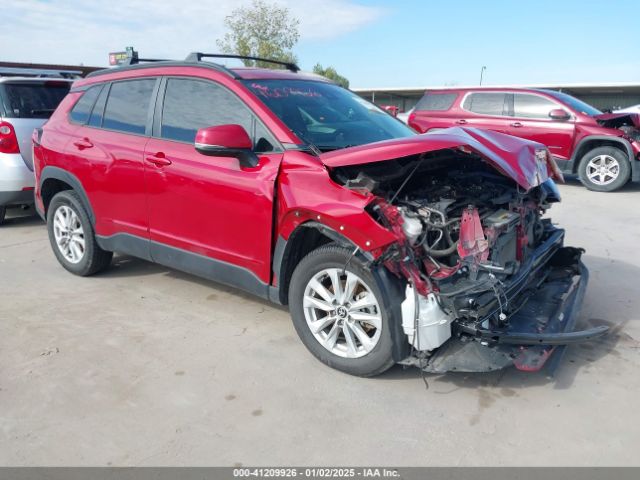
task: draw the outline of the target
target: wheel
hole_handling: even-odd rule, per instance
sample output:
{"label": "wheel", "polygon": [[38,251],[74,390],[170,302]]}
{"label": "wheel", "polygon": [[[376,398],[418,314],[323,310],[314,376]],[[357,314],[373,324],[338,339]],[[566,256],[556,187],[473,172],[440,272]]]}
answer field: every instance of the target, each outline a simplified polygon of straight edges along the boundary
{"label": "wheel", "polygon": [[63,267],[72,273],[82,276],[88,276],[104,269],[110,264],[113,253],[101,249],[96,242],[93,228],[85,209],[82,204],[78,195],[73,190],[66,190],[55,195],[51,201],[47,216],[47,225],[50,242],[55,255]]}
{"label": "wheel", "polygon": [[588,189],[603,192],[611,192],[620,188],[626,184],[629,179],[631,172],[631,167],[626,154],[618,148],[613,147],[603,146],[594,149],[588,152],[582,158],[579,165],[579,177],[581,181]]}
{"label": "wheel", "polygon": [[0,208],[0,225],[4,224],[5,219],[6,215],[6,207],[2,206]]}
{"label": "wheel", "polygon": [[394,364],[392,355],[393,343],[390,326],[390,314],[384,309],[380,287],[369,270],[350,250],[334,245],[325,245],[311,252],[298,264],[291,278],[289,293],[289,305],[294,326],[301,340],[314,356],[327,365],[347,373],[360,376],[372,376],[382,373]]}

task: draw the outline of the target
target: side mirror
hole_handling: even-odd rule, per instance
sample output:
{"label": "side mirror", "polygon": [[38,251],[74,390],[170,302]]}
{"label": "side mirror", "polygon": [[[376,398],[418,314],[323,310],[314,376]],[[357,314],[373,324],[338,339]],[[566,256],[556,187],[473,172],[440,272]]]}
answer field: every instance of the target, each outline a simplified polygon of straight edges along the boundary
{"label": "side mirror", "polygon": [[252,142],[247,132],[242,126],[235,124],[229,124],[203,128],[198,130],[196,136],[194,145],[196,150],[203,155],[225,157],[231,157],[238,158],[241,166],[246,167],[254,167],[258,165],[258,158],[252,149]]}
{"label": "side mirror", "polygon": [[571,116],[566,110],[562,109],[552,109],[549,113],[549,117],[553,120],[557,120],[564,121],[568,120],[572,117]]}

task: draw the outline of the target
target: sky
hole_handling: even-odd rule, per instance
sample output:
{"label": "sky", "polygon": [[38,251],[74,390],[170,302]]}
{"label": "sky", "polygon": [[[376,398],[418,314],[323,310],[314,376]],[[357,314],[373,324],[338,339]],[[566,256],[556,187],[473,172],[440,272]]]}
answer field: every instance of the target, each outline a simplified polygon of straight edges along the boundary
{"label": "sky", "polygon": [[[481,67],[486,66],[483,84],[516,84],[640,82],[640,60],[638,56],[640,0],[569,0],[455,1],[275,0],[300,20],[300,40],[294,51],[303,70],[311,70],[316,63],[333,66],[350,80],[351,88],[411,87],[478,84]],[[141,56],[180,59],[192,51],[217,52],[215,41],[225,34],[224,19],[238,5],[250,4],[250,0],[65,0],[0,0],[0,61],[77,64],[107,66],[108,52],[134,46]]]}

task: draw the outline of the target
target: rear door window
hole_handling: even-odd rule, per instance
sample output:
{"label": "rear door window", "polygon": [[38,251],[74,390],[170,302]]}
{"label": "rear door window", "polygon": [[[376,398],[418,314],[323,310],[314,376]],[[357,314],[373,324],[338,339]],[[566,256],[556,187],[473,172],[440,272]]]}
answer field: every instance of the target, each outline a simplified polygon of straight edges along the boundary
{"label": "rear door window", "polygon": [[145,132],[151,99],[156,80],[154,79],[131,80],[112,83],[107,101],[102,124],[103,128],[134,134],[144,134]]}
{"label": "rear door window", "polygon": [[465,99],[462,106],[465,110],[476,113],[485,115],[502,116],[508,115],[508,107],[507,96],[505,93],[497,92],[476,92],[468,94]]}
{"label": "rear door window", "polygon": [[25,82],[11,81],[0,84],[0,98],[1,106],[0,110],[6,118],[49,118],[59,104],[69,91],[70,83],[61,81],[52,81],[41,82]]}
{"label": "rear door window", "polygon": [[420,99],[415,108],[416,111],[445,111],[450,109],[458,95],[455,93],[432,93],[428,92]]}
{"label": "rear door window", "polygon": [[514,95],[514,113],[515,117],[545,119],[549,119],[549,112],[555,108],[560,108],[557,104],[550,100],[540,96],[531,94],[517,94]]}
{"label": "rear door window", "polygon": [[101,85],[97,85],[87,89],[76,103],[69,114],[72,122],[82,124],[86,124],[94,104],[103,86]]}

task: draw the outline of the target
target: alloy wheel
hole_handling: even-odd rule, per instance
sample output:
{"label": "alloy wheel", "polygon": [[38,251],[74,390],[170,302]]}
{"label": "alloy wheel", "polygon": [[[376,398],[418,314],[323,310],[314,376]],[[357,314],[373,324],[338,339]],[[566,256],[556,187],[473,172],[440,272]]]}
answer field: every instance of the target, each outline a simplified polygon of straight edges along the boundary
{"label": "alloy wheel", "polygon": [[54,212],[53,226],[54,236],[57,247],[65,259],[71,263],[76,264],[80,262],[84,256],[85,252],[85,239],[83,227],[77,214],[73,209],[66,205],[62,205]]}
{"label": "alloy wheel", "polygon": [[373,350],[380,340],[382,319],[379,303],[370,287],[357,274],[337,268],[328,268],[314,275],[309,281],[305,289],[303,300],[304,313],[307,324],[314,337],[325,349],[338,356],[346,358],[358,358],[366,355]]}
{"label": "alloy wheel", "polygon": [[587,179],[596,185],[604,186],[612,183],[618,178],[620,171],[620,165],[617,159],[609,155],[599,155],[589,160],[586,169]]}

